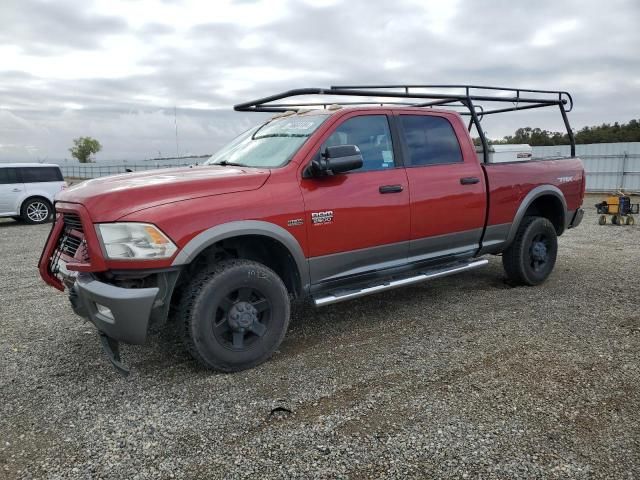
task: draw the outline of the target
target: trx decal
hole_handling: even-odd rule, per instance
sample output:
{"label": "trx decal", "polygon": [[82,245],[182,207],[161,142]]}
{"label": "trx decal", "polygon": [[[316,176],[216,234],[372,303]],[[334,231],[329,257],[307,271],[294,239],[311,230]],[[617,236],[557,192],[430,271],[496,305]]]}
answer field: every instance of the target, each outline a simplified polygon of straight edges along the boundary
{"label": "trx decal", "polygon": [[311,220],[314,225],[321,225],[325,224],[332,223],[334,214],[334,212],[330,210],[329,211],[313,212],[311,214]]}

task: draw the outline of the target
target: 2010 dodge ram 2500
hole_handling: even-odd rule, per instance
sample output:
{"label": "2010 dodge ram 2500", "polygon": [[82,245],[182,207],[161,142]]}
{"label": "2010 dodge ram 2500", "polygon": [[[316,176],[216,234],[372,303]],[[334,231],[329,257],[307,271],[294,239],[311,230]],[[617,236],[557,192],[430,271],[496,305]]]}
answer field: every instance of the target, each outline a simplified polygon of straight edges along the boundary
{"label": "2010 dodge ram 2500", "polygon": [[[486,153],[488,146],[480,125],[480,116],[526,108],[558,106],[572,138],[565,107],[571,98],[565,93],[508,89],[492,97],[493,87],[464,87],[460,94],[392,87],[340,87],[294,90],[237,106],[236,110],[278,112],[275,117],[241,134],[203,165],[126,174],[87,181],[62,192],[56,200],[56,218],[38,265],[43,280],[60,290],[67,288],[73,311],[95,324],[111,361],[121,370],[118,342],[143,344],[149,328],[174,318],[181,323],[187,349],[203,365],[228,372],[252,367],[268,359],[283,339],[288,326],[291,298],[310,297],[317,307],[486,265],[484,255],[501,253],[507,277],[517,284],[538,285],[552,273],[558,250],[557,237],[581,222],[585,179],[582,163],[576,157],[493,164],[485,163],[487,155],[477,152],[468,130],[476,125]],[[281,104],[278,100],[303,95],[321,95],[320,102]],[[329,103],[327,96],[363,100],[319,109],[306,108]],[[510,102],[509,107],[481,111],[474,101]],[[455,110],[426,108],[431,106],[466,106],[469,125]]]}

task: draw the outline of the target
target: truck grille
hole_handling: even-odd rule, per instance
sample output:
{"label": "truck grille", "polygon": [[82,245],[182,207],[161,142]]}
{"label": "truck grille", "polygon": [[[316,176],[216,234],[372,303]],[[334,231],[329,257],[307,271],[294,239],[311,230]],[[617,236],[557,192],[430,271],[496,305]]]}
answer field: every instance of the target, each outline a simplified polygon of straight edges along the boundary
{"label": "truck grille", "polygon": [[77,214],[71,213],[62,213],[62,220],[64,226],[60,235],[49,265],[51,273],[62,280],[60,269],[60,261],[79,263],[89,263],[89,256],[84,236],[84,232],[81,220]]}

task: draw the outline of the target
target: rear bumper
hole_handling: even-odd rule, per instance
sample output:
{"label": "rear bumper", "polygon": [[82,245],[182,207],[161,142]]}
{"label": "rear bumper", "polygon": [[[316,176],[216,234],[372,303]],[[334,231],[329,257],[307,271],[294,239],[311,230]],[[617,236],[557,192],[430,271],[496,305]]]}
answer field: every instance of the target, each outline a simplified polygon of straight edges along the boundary
{"label": "rear bumper", "polygon": [[98,281],[91,274],[81,273],[76,276],[75,284],[70,290],[69,297],[75,313],[91,321],[98,329],[112,339],[132,344],[141,344],[145,342],[152,309],[159,291],[158,287],[148,288],[123,288]]}
{"label": "rear bumper", "polygon": [[580,225],[584,215],[584,211],[582,208],[578,208],[573,215],[568,226],[568,228],[574,228]]}

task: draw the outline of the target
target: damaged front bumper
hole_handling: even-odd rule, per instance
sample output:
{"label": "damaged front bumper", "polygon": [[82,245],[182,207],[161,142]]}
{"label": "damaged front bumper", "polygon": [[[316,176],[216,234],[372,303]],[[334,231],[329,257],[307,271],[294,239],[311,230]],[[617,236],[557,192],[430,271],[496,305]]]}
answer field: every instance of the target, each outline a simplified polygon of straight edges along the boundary
{"label": "damaged front bumper", "polygon": [[69,298],[73,309],[76,314],[87,319],[93,323],[98,330],[103,348],[112,364],[124,375],[128,375],[129,369],[120,361],[119,342],[134,344],[141,344],[145,342],[152,310],[160,289],[156,287],[146,288],[123,288],[99,281],[91,274],[81,273],[76,276],[75,281],[69,290]]}
{"label": "damaged front bumper", "polygon": [[75,313],[91,321],[99,330],[114,340],[132,344],[141,344],[145,342],[152,309],[159,291],[158,287],[146,288],[123,288],[99,281],[90,274],[79,273],[69,293],[71,304]]}

